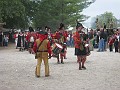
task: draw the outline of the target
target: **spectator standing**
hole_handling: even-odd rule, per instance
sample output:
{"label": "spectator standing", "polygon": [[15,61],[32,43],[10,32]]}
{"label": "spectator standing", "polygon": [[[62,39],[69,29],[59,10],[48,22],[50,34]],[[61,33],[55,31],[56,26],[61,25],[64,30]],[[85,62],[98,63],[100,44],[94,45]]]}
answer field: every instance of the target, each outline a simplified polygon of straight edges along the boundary
{"label": "spectator standing", "polygon": [[118,46],[119,44],[118,39],[115,39],[114,45],[115,49],[115,52],[118,52]]}
{"label": "spectator standing", "polygon": [[7,35],[4,35],[4,46],[7,47],[8,45],[8,41],[9,39]]}

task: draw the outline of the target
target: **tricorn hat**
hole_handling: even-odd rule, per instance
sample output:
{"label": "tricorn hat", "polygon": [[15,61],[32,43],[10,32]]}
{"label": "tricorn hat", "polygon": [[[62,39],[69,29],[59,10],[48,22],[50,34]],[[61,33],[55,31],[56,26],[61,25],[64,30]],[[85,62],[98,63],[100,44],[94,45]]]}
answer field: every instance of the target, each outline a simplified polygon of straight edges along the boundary
{"label": "tricorn hat", "polygon": [[32,27],[29,27],[29,31],[31,32],[35,32],[34,31]]}
{"label": "tricorn hat", "polygon": [[45,26],[45,29],[48,29],[48,26]]}

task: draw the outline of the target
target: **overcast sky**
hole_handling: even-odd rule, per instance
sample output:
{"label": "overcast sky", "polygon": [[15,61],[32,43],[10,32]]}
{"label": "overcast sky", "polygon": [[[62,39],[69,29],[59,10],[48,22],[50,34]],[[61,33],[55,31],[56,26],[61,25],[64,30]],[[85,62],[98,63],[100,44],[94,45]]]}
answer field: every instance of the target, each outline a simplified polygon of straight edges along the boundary
{"label": "overcast sky", "polygon": [[[118,19],[120,19],[120,0],[96,0],[95,2],[91,4],[88,8],[84,9],[83,12],[84,15],[87,15],[91,17],[96,17],[98,15],[105,13],[106,11],[111,12],[112,12],[114,16]],[[89,22],[90,22],[91,18],[88,20],[86,21]]]}

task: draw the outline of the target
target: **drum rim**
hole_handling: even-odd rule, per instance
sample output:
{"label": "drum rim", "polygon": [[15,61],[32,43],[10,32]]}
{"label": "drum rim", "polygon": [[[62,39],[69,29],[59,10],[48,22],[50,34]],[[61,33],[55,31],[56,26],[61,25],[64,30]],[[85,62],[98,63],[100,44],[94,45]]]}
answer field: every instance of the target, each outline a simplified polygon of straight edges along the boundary
{"label": "drum rim", "polygon": [[55,45],[62,49],[63,47],[63,46],[57,43],[55,43]]}

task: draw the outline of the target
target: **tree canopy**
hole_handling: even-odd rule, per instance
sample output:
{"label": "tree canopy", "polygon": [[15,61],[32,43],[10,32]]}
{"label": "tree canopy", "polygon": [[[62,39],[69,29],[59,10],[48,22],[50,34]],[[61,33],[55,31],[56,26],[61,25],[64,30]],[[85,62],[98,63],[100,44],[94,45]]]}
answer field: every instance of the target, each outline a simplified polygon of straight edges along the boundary
{"label": "tree canopy", "polygon": [[85,0],[41,0],[41,2],[39,2],[38,9],[34,16],[33,17],[33,22],[34,26],[43,26],[47,25],[52,27],[54,29],[58,27],[61,22],[65,24],[67,28],[69,26],[74,26],[76,22],[74,21],[78,20],[82,22],[83,21],[87,19],[89,17],[82,14],[81,13],[83,10],[84,9],[88,7],[92,2],[93,4],[93,1]]}
{"label": "tree canopy", "polygon": [[98,22],[97,22],[99,25],[99,29],[100,27],[103,28],[105,23],[107,29],[108,28],[116,28],[117,26],[117,21],[118,21],[115,16],[114,16],[112,12],[105,12],[105,13],[97,16],[92,19],[93,20],[92,24],[92,28],[97,28],[96,25],[96,19],[98,19]]}
{"label": "tree canopy", "polygon": [[47,26],[45,25],[49,26],[54,29],[58,27],[58,26],[61,22],[65,24],[67,28],[69,26],[74,26],[76,22],[74,21],[79,20],[81,22],[87,19],[89,17],[82,14],[81,13],[82,11],[95,1],[96,0],[1,0],[0,3],[0,22],[6,22],[6,27],[9,28],[26,28],[30,25],[35,26],[33,27]]}

